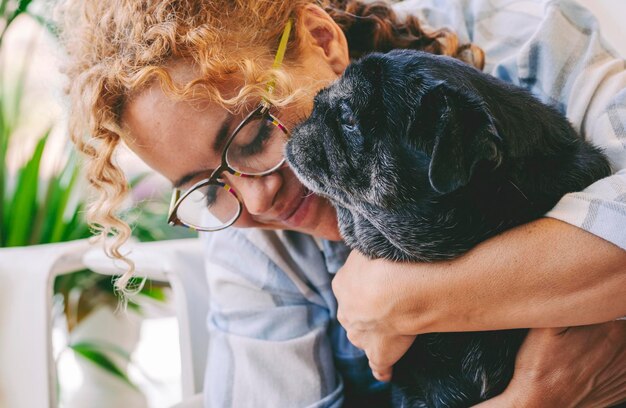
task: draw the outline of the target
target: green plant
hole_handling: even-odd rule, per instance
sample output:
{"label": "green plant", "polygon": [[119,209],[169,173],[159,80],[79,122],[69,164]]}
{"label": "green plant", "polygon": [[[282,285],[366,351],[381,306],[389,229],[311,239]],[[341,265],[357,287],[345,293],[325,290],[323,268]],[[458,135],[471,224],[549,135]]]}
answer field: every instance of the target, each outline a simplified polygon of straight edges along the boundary
{"label": "green plant", "polygon": [[[98,308],[104,306],[115,309],[118,303],[112,279],[107,276],[95,273],[89,270],[85,269],[76,272],[58,277],[55,281],[54,286],[55,297],[61,302],[69,333],[73,331],[76,326]],[[109,355],[115,355],[129,362],[131,361],[130,355],[116,347],[105,342],[90,338],[88,341],[70,342],[67,347],[72,350],[78,355],[94,364],[133,388],[136,388],[124,371],[117,366]],[[146,297],[162,302],[166,300],[165,284],[146,281],[143,286],[137,298]],[[128,309],[141,313],[140,304],[135,297],[127,302]],[[133,284],[140,285],[140,278],[135,278]]]}
{"label": "green plant", "polygon": [[[84,201],[79,159],[67,140],[60,162],[62,166],[48,166],[54,169],[46,175],[42,170],[45,164],[51,164],[50,128],[35,136],[36,143],[28,158],[11,170],[8,164],[12,148],[24,141],[15,139],[16,131],[20,124],[22,101],[33,47],[28,48],[16,81],[5,81],[5,63],[0,64],[0,248],[62,242],[89,237],[91,232],[83,217]],[[62,303],[69,331],[96,308],[105,305],[116,309],[118,301],[111,277],[93,273],[87,269],[58,277],[54,285],[55,298]],[[165,211],[159,214],[152,210],[161,211],[161,204],[145,201],[128,210],[128,216],[133,222],[135,235],[141,240],[169,239],[163,227],[165,223]],[[132,384],[123,371],[118,368],[108,356],[111,350],[96,341],[68,345],[75,352],[128,384]],[[48,27],[52,27],[44,18],[30,14],[28,9],[32,0],[0,0],[0,48],[3,43],[7,30],[20,15],[28,15]],[[147,297],[160,301],[165,300],[164,284],[146,282],[137,298]],[[139,310],[139,305],[131,298],[128,304],[129,309]],[[141,181],[141,176],[131,182],[131,188]],[[176,232],[175,237],[179,237],[181,232]]]}

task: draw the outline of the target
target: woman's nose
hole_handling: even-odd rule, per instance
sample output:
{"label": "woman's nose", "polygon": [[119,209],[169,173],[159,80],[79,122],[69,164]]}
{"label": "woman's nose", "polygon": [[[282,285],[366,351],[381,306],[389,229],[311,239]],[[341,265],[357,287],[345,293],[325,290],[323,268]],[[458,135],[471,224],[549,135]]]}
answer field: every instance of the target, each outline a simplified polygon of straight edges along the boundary
{"label": "woman's nose", "polygon": [[267,214],[273,208],[277,194],[282,184],[282,177],[279,172],[277,172],[261,177],[240,177],[232,176],[228,177],[228,183],[235,189],[243,203],[247,212],[253,215],[260,215]]}

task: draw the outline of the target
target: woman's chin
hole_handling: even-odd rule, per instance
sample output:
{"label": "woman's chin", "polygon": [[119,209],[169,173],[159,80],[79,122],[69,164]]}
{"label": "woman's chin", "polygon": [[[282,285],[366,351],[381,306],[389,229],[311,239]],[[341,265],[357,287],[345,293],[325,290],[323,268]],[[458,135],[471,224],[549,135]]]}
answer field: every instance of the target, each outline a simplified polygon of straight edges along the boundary
{"label": "woman's chin", "polygon": [[342,239],[340,235],[337,220],[336,212],[334,208],[326,199],[316,195],[313,195],[315,201],[311,203],[307,216],[296,230],[307,233],[319,238],[335,241],[339,241]]}
{"label": "woman's chin", "polygon": [[311,194],[304,200],[302,204],[291,217],[284,221],[259,225],[259,227],[269,229],[291,230],[308,234],[323,239],[338,241],[342,239],[339,232],[335,208],[325,199],[319,196]]}

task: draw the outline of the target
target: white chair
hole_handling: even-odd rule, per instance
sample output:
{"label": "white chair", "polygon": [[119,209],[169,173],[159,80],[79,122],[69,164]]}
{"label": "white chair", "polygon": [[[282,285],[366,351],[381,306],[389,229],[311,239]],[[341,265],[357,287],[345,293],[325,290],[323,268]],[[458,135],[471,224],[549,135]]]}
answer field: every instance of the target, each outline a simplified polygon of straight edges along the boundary
{"label": "white chair", "polygon": [[56,407],[56,373],[52,353],[51,332],[53,284],[55,277],[83,269],[82,256],[90,248],[86,239],[67,243],[0,249],[0,406],[9,408]]}
{"label": "white chair", "polygon": [[[85,239],[75,242],[27,247],[0,249],[0,408],[57,408],[56,381],[56,371],[52,354],[51,331],[53,283],[57,276],[77,271],[86,267],[103,274],[119,274],[122,269],[107,257],[100,247],[92,247]],[[194,401],[198,407],[202,400],[198,396],[202,389],[208,346],[208,336],[206,330],[206,317],[208,309],[208,289],[205,276],[201,244],[198,239],[190,239],[147,243],[130,243],[125,250],[133,249],[130,257],[135,262],[138,275],[170,283],[174,299],[176,313],[179,324],[182,379],[182,395],[184,400]]]}
{"label": "white chair", "polygon": [[[200,239],[184,239],[182,240],[162,241],[146,243],[132,243],[126,246],[124,251],[131,250],[129,257],[135,262],[137,276],[144,276],[153,280],[169,282],[172,289],[176,314],[179,325],[179,336],[181,360],[182,392],[183,401],[202,391],[208,348],[208,334],[206,330],[206,318],[209,304],[208,297],[208,288],[204,271],[204,262]],[[86,253],[83,258],[84,264],[95,272],[112,275],[117,275],[123,271],[122,267],[106,257],[102,250],[95,249]]]}

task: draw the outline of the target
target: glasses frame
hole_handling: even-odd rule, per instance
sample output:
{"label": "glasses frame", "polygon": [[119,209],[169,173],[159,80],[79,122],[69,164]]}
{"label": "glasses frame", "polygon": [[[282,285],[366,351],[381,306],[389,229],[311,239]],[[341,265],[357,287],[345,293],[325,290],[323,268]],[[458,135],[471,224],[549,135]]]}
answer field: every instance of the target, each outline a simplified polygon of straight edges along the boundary
{"label": "glasses frame", "polygon": [[[264,98],[260,105],[249,114],[235,129],[229,138],[222,152],[220,165],[217,169],[213,170],[209,177],[200,181],[192,186],[184,193],[176,187],[173,192],[167,222],[173,226],[178,225],[187,227],[199,231],[218,231],[227,228],[235,223],[240,216],[243,208],[243,203],[241,199],[229,185],[218,180],[219,176],[225,171],[233,175],[241,177],[261,177],[276,171],[285,164],[285,158],[283,157],[279,164],[268,170],[260,173],[254,173],[240,172],[230,166],[227,159],[227,153],[228,149],[237,135],[244,126],[258,117],[262,118],[267,115],[267,117],[272,119],[272,124],[276,126],[289,137],[290,133],[286,127],[274,116],[270,112],[272,105]],[[219,228],[209,229],[188,224],[181,221],[177,215],[177,211],[183,200],[197,189],[207,185],[217,185],[224,188],[236,198],[239,205],[237,214],[230,223]],[[294,21],[290,18],[287,22],[282,34],[276,53],[272,69],[279,69],[285,54],[290,34]],[[267,89],[268,95],[273,92],[275,84],[273,80],[268,83]]]}
{"label": "glasses frame", "polygon": [[[265,176],[277,171],[284,165],[285,161],[284,157],[272,168],[262,172],[256,173],[242,172],[232,167],[227,158],[228,150],[238,134],[245,126],[254,120],[271,120],[272,124],[277,127],[285,134],[287,139],[291,134],[287,128],[280,120],[270,113],[271,105],[268,101],[263,101],[256,109],[249,113],[235,129],[228,139],[221,155],[221,163],[219,167],[212,171],[210,176],[196,183],[183,193],[180,189],[175,188],[172,197],[168,214],[168,224],[173,226],[180,225],[198,231],[212,232],[221,230],[229,227],[235,223],[242,214],[243,204],[241,199],[231,186],[218,180],[222,173],[226,171],[230,174],[238,177],[253,178],[257,178]],[[183,201],[192,193],[198,189],[208,185],[216,185],[225,189],[234,196],[238,203],[238,208],[237,215],[233,218],[231,222],[218,228],[207,228],[183,222],[177,215],[177,211]]]}

